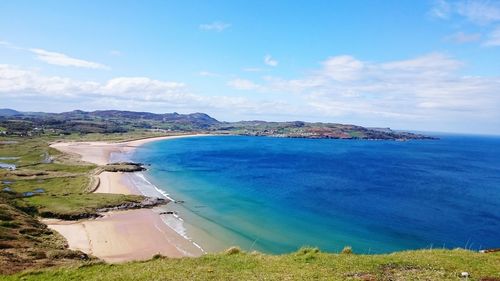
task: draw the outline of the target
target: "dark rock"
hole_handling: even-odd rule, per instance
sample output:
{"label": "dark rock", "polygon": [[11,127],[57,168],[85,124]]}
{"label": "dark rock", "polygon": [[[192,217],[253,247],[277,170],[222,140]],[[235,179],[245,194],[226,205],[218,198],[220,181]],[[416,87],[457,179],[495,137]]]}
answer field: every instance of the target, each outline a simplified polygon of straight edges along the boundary
{"label": "dark rock", "polygon": [[112,163],[108,164],[103,167],[104,171],[113,172],[135,172],[142,171],[146,170],[146,169],[142,163],[126,162],[120,162],[116,163]]}
{"label": "dark rock", "polygon": [[166,204],[170,202],[170,200],[162,198],[146,197],[143,201],[139,202],[130,202],[124,203],[120,205],[112,207],[98,209],[97,212],[101,213],[104,212],[120,210],[138,209],[143,208],[153,208],[153,207]]}
{"label": "dark rock", "polygon": [[177,212],[175,211],[167,211],[159,213],[160,215],[164,215],[169,214],[167,215],[177,214]]}

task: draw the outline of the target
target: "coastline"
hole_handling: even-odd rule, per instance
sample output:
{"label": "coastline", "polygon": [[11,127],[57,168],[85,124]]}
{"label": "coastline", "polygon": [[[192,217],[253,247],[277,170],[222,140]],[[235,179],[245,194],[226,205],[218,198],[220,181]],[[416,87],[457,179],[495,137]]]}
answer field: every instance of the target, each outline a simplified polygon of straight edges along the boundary
{"label": "coastline", "polygon": [[[107,212],[100,218],[75,221],[67,221],[48,219],[43,220],[43,222],[66,238],[70,249],[80,250],[84,252],[95,256],[105,261],[114,263],[148,259],[157,254],[175,258],[190,256],[200,256],[205,252],[201,247],[189,238],[168,225],[162,217],[161,209],[157,208]],[[140,146],[150,142],[171,139],[188,137],[209,136],[205,134],[170,136],[148,138],[122,142],[58,142],[50,146],[65,153],[77,156],[83,161],[100,165],[104,165],[111,162],[112,155],[121,155],[131,152]],[[137,177],[147,181],[140,173],[102,172],[99,176],[99,185],[94,192],[99,193],[132,194],[149,196],[164,197],[170,198],[158,190],[153,191],[149,190],[147,195],[131,178]]]}

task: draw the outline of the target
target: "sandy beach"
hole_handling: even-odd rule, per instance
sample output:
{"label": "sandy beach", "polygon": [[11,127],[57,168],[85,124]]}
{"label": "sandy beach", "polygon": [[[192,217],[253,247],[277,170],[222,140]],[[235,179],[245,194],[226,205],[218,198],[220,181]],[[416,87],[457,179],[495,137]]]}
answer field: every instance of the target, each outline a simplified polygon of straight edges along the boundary
{"label": "sandy beach", "polygon": [[124,174],[120,172],[103,172],[99,174],[99,184],[97,188],[94,192],[97,193],[105,193],[126,194],[140,194],[134,186],[125,183],[123,179]]}
{"label": "sandy beach", "polygon": [[[163,222],[160,214],[152,209],[141,209],[106,213],[103,217],[95,219],[75,221],[43,220],[49,227],[57,231],[66,238],[71,249],[80,250],[109,262],[122,262],[134,260],[143,260],[151,258],[155,253],[170,257],[199,256],[204,252],[188,240],[180,235]],[[110,162],[110,155],[113,153],[128,152],[146,143],[160,140],[204,135],[183,135],[181,136],[171,136],[143,139],[125,142],[69,142],[52,144],[51,147],[66,153],[79,156],[81,160],[99,165],[104,165]],[[126,180],[123,173],[102,172],[99,176],[100,184],[94,192],[99,193],[132,194],[141,194],[130,182]]]}
{"label": "sandy beach", "polygon": [[107,165],[110,161],[110,157],[112,153],[128,152],[142,145],[150,142],[162,140],[198,136],[208,136],[205,134],[199,134],[197,135],[188,135],[170,136],[147,138],[123,142],[102,142],[98,141],[90,142],[60,142],[51,144],[51,147],[68,154],[78,156],[83,161],[93,163],[99,165]]}

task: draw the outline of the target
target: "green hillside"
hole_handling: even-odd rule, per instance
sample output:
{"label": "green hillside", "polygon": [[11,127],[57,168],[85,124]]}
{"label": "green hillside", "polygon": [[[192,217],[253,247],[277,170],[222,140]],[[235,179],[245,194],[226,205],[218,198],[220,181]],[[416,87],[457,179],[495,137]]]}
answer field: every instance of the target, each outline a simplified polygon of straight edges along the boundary
{"label": "green hillside", "polygon": [[33,272],[3,277],[3,280],[100,280],[255,280],[466,280],[460,278],[462,272],[468,272],[470,276],[469,280],[500,280],[500,253],[484,254],[463,250],[431,250],[409,251],[383,255],[328,254],[319,252],[315,249],[305,248],[293,254],[276,256],[253,253],[236,253],[232,254],[224,253],[204,256],[199,258],[188,258],[178,259],[158,258],[143,262],[134,262],[116,265],[100,264],[85,264]]}

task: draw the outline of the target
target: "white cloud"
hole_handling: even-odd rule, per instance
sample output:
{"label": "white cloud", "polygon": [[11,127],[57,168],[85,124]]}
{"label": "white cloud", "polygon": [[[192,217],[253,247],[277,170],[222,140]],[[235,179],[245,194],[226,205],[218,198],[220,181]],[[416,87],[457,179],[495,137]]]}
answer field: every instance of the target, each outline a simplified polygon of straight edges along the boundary
{"label": "white cloud", "polygon": [[83,97],[90,96],[104,96],[125,99],[133,98],[139,100],[167,100],[172,97],[188,95],[186,87],[183,83],[156,80],[145,77],[119,77],[111,79],[103,83],[92,81],[83,81],[57,76],[45,76],[36,71],[3,64],[5,65],[0,65],[0,93],[16,97],[23,96],[79,96]]}
{"label": "white cloud", "polygon": [[5,41],[0,41],[0,45],[6,48],[18,50],[35,54],[37,59],[46,63],[54,65],[63,66],[68,66],[81,68],[100,69],[109,69],[109,67],[105,65],[95,62],[74,58],[62,53],[53,52],[38,48],[26,48],[17,46],[9,42]]}
{"label": "white cloud", "polygon": [[417,72],[418,76],[423,73],[428,74],[441,74],[458,69],[464,64],[461,62],[451,58],[449,56],[439,53],[432,53],[415,58],[406,60],[396,61],[381,64],[380,67],[386,70],[391,70],[402,71],[399,73]]}
{"label": "white cloud", "polygon": [[473,0],[468,0],[466,1],[460,1],[456,3],[455,9],[458,14],[465,17],[470,21],[476,24],[482,25],[489,24],[495,22],[500,21],[500,2],[496,1]]}
{"label": "white cloud", "polygon": [[[430,14],[437,18],[444,19],[463,19],[463,21],[471,23],[475,29],[479,29],[480,32],[472,33],[468,34],[462,31],[457,32],[445,38],[447,40],[457,43],[465,43],[479,41],[483,37],[489,37],[481,44],[484,46],[500,46],[499,39],[498,28],[492,30],[491,27],[500,23],[500,1],[472,0],[463,0],[455,1],[437,0],[434,4],[430,11]],[[463,28],[464,24],[460,23],[459,25],[454,24]],[[489,34],[486,36],[482,35]]]}
{"label": "white cloud", "polygon": [[269,66],[276,67],[278,65],[278,61],[274,59],[273,59],[271,55],[266,55],[264,58],[264,63]]}
{"label": "white cloud", "polygon": [[240,78],[229,81],[227,85],[236,89],[266,93],[265,100],[261,100],[260,95],[236,96],[211,96],[192,93],[188,85],[179,82],[158,80],[145,77],[116,77],[103,82],[77,80],[64,77],[43,75],[37,70],[25,69],[9,65],[0,65],[0,99],[11,102],[24,102],[30,99],[50,104],[54,99],[80,107],[85,104],[90,108],[127,108],[133,110],[170,110],[174,108],[187,111],[216,112],[228,117],[253,116],[266,119],[270,116],[287,116],[279,119],[300,119],[302,115],[322,121],[345,122],[363,125],[397,126],[401,128],[428,129],[465,129],[463,123],[482,125],[482,131],[499,133],[500,123],[500,76],[466,76],[462,74],[464,63],[448,55],[440,53],[432,53],[398,61],[369,62],[347,55],[327,58],[306,75],[292,79],[268,76],[255,81]]}
{"label": "white cloud", "polygon": [[85,81],[79,81],[67,78],[56,76],[44,76],[34,71],[22,69],[20,68],[3,64],[4,65],[0,65],[0,91],[5,94],[20,95],[30,95],[34,94],[72,96],[84,93],[96,91],[98,87],[98,83]]}
{"label": "white cloud", "polygon": [[335,80],[340,81],[356,80],[363,69],[364,65],[362,61],[357,60],[350,56],[344,55],[340,56],[332,57],[322,63],[324,68],[323,72],[328,76]]}
{"label": "white cloud", "polygon": [[110,80],[100,87],[99,92],[104,95],[134,98],[140,98],[148,100],[160,99],[167,98],[179,95],[186,94],[185,86],[183,83],[163,81],[156,80],[145,77],[118,77]]}
{"label": "white cloud", "polygon": [[61,66],[68,66],[81,68],[100,69],[109,69],[109,67],[99,63],[84,60],[71,57],[61,53],[53,52],[41,49],[29,49],[32,53],[36,54],[37,58],[38,59],[49,64]]}
{"label": "white cloud", "polygon": [[228,82],[227,85],[235,89],[240,90],[262,90],[262,87],[259,85],[249,80],[243,79],[237,78],[239,79],[235,79]]}
{"label": "white cloud", "polygon": [[286,102],[279,101],[251,100],[245,97],[231,96],[208,96],[191,93],[187,85],[178,82],[157,80],[146,77],[116,77],[104,82],[83,81],[57,76],[46,76],[35,70],[25,69],[10,65],[0,64],[0,98],[4,100],[24,102],[29,98],[39,103],[58,104],[71,104],[71,107],[98,109],[123,108],[134,110],[163,111],[177,109],[184,110],[188,112],[199,111],[218,112],[222,113],[233,112],[240,114],[259,114],[279,109],[283,112],[291,108]]}
{"label": "white cloud", "polygon": [[461,32],[458,32],[446,37],[445,40],[460,44],[468,43],[473,42],[479,41],[481,38],[481,34],[479,33],[469,33]]}
{"label": "white cloud", "polygon": [[231,27],[231,24],[218,21],[215,21],[215,22],[204,24],[200,24],[199,27],[201,30],[212,31],[221,32],[230,27]]}
{"label": "white cloud", "polygon": [[498,27],[492,31],[488,36],[487,40],[483,43],[483,46],[500,46],[500,27]]}
{"label": "white cloud", "polygon": [[456,15],[464,18],[470,22],[479,25],[485,25],[500,21],[500,2],[496,1],[478,0],[462,0],[456,1],[436,0],[430,11],[429,11],[432,16],[443,19],[449,19]]}
{"label": "white cloud", "polygon": [[438,18],[445,19],[449,18],[450,15],[452,11],[452,8],[450,4],[445,0],[434,0],[434,4],[429,13],[433,16]]}

